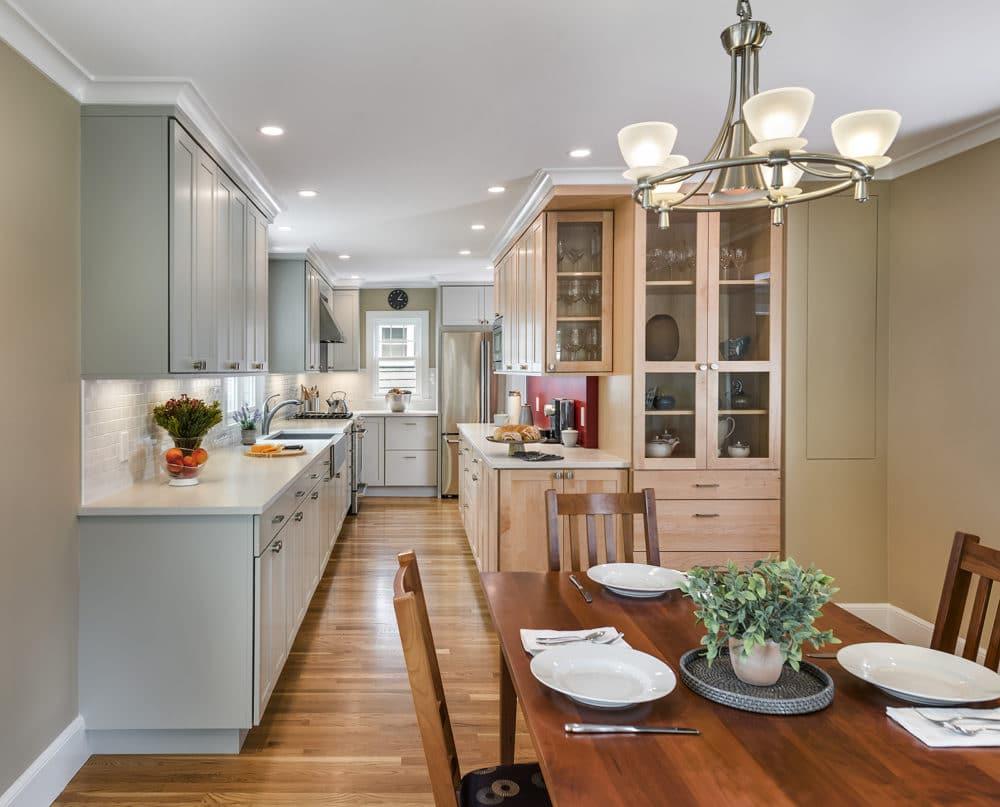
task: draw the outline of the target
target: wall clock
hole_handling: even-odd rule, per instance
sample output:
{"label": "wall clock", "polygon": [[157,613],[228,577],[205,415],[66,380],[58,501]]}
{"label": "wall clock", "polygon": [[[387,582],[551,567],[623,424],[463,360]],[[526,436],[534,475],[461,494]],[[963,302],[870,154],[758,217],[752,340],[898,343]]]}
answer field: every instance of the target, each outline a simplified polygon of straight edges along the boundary
{"label": "wall clock", "polygon": [[389,292],[388,297],[388,302],[391,308],[395,310],[402,310],[408,305],[408,294],[402,289],[397,288]]}

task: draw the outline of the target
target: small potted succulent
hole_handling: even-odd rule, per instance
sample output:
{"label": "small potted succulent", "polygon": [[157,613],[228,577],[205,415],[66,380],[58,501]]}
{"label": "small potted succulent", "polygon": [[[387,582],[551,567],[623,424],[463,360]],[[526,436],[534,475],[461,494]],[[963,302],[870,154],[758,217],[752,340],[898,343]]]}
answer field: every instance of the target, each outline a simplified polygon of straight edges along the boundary
{"label": "small potted succulent", "polygon": [[808,641],[816,648],[829,643],[840,643],[831,630],[820,631],[814,624],[824,606],[838,589],[833,586],[833,578],[812,566],[805,570],[792,559],[780,560],[757,560],[749,569],[739,569],[733,561],[724,567],[696,567],[690,571],[680,589],[696,604],[695,617],[708,630],[701,643],[706,646],[709,665],[719,656],[721,648],[727,645],[734,672],[741,681],[758,686],[771,686],[779,680],[785,662],[798,671],[802,655],[802,645]]}
{"label": "small potted succulent", "polygon": [[261,418],[260,410],[255,406],[246,403],[233,413],[234,420],[240,424],[243,445],[251,445],[255,444],[258,436],[257,425]]}
{"label": "small potted succulent", "polygon": [[185,486],[198,484],[198,476],[208,459],[208,453],[200,444],[210,429],[222,421],[222,412],[219,402],[208,404],[201,400],[182,395],[178,398],[172,399],[153,408],[154,422],[169,433],[175,446],[164,453],[163,461],[172,486]]}

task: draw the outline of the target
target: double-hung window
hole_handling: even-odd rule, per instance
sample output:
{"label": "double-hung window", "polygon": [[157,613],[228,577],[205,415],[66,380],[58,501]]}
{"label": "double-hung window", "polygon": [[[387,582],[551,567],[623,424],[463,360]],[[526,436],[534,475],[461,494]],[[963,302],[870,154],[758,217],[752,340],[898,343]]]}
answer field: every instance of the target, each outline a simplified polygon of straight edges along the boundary
{"label": "double-hung window", "polygon": [[397,388],[411,391],[414,398],[426,397],[428,366],[428,313],[424,311],[411,312],[368,312],[367,319],[369,366],[373,381],[373,398],[382,398],[389,389]]}

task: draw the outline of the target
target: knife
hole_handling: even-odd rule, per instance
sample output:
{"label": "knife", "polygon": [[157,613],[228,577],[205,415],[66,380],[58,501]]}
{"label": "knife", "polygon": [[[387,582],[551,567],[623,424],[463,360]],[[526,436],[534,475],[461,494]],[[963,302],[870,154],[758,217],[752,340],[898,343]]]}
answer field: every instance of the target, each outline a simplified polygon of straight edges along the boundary
{"label": "knife", "polygon": [[592,597],[583,587],[574,575],[570,574],[569,577],[570,581],[581,594],[587,603],[592,603]]}
{"label": "knife", "polygon": [[665,726],[661,727],[653,726],[648,727],[625,725],[617,725],[574,723],[566,723],[563,730],[568,734],[664,734],[687,735],[700,735],[700,730],[692,728]]}

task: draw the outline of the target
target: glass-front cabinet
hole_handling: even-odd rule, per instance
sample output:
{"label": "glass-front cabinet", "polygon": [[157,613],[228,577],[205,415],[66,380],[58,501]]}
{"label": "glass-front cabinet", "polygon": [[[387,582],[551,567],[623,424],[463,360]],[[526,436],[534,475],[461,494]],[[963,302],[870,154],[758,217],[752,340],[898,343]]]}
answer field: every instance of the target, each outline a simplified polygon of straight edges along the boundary
{"label": "glass-front cabinet", "polygon": [[771,226],[767,209],[702,213],[676,211],[671,214],[671,227],[660,230],[655,213],[645,213],[645,228],[639,227],[639,255],[645,255],[645,265],[637,269],[637,336],[635,376],[637,409],[634,455],[637,469],[774,469],[780,466],[780,393],[782,229]]}
{"label": "glass-front cabinet", "polygon": [[611,371],[611,335],[613,248],[613,214],[607,210],[581,212],[555,212],[546,214],[546,271],[547,323],[546,372],[565,372],[582,373]]}

